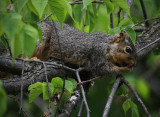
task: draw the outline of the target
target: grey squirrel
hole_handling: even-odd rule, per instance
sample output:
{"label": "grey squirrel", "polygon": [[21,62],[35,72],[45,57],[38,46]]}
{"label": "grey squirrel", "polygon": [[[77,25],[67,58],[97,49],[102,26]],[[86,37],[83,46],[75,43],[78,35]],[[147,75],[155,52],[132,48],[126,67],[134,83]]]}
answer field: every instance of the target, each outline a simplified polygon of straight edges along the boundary
{"label": "grey squirrel", "polygon": [[107,75],[120,74],[126,72],[132,71],[132,67],[136,65],[136,53],[135,48],[132,42],[127,34],[123,33],[122,33],[115,35],[111,35],[104,33],[87,33],[77,30],[77,29],[66,24],[63,24],[63,30],[57,22],[52,22],[48,21],[48,22],[39,23],[40,28],[41,26],[44,44],[40,43],[38,44],[33,56],[34,57],[36,57],[41,60],[46,60],[50,57],[61,58],[61,54],[62,55],[64,62],[65,62],[80,66],[85,67],[86,70],[91,71],[96,74],[99,75]]}

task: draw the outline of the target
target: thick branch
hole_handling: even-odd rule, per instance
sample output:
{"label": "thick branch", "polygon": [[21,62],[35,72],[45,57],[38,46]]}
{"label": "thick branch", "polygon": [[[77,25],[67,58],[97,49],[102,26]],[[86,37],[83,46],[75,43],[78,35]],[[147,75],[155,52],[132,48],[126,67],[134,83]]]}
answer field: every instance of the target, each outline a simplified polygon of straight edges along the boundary
{"label": "thick branch", "polygon": [[18,61],[12,61],[11,59],[3,57],[4,56],[0,56],[0,71],[9,73],[16,74],[20,75],[21,74],[22,66],[22,62],[21,61],[17,62]]}
{"label": "thick branch", "polygon": [[[28,86],[33,83],[46,81],[45,76],[45,71],[43,65],[44,64],[38,63],[30,63],[32,66],[30,70],[30,71],[24,73],[23,78],[23,87],[24,91],[27,91]],[[7,91],[8,94],[16,94],[20,93],[21,87],[21,76],[19,76],[15,75],[15,76],[12,77],[14,78],[8,78],[2,79],[3,84],[3,88]],[[58,66],[50,65],[46,65],[46,68],[49,81],[50,80],[54,77],[64,77],[65,73],[62,73],[59,67]],[[56,63],[55,61],[54,63]]]}
{"label": "thick branch", "polygon": [[154,23],[148,28],[144,31],[143,31],[141,35],[138,36],[136,40],[136,45],[135,43],[138,58],[140,58],[146,55],[150,52],[155,48],[160,46],[160,30],[159,32],[160,28],[160,20],[158,20]]}

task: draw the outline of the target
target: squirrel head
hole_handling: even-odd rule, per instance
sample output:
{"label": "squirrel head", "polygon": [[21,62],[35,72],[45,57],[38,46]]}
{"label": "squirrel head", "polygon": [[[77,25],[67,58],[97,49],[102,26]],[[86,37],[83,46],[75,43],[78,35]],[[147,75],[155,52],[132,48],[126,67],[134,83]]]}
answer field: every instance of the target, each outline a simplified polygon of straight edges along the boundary
{"label": "squirrel head", "polygon": [[132,42],[129,37],[129,35],[124,33],[120,33],[120,34],[114,36],[114,37],[110,45],[111,46],[109,54],[109,59],[111,62],[112,63],[111,66],[113,69],[114,70],[118,72],[118,73],[122,73],[131,71],[134,66],[136,66],[136,51],[134,46]]}

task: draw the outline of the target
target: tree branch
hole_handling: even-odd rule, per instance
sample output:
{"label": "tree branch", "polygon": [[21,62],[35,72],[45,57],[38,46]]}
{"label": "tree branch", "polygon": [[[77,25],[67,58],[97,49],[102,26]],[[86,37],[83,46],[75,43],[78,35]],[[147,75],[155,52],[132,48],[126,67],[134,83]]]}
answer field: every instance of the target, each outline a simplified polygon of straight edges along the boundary
{"label": "tree branch", "polygon": [[[134,0],[128,0],[128,6],[130,9],[132,5]],[[128,15],[125,11],[124,15],[123,19],[124,17],[124,19],[128,17]]]}
{"label": "tree branch", "polygon": [[[83,1],[73,1],[68,3],[71,5],[78,4],[83,4]],[[103,1],[94,1],[91,3],[98,3],[103,4],[105,2]]]}
{"label": "tree branch", "polygon": [[135,45],[137,53],[137,57],[140,58],[146,55],[150,52],[155,48],[160,46],[160,31],[159,33],[160,27],[160,20],[158,20],[155,22],[148,28],[144,31],[143,30],[142,34],[137,37]]}
{"label": "tree branch", "polygon": [[75,90],[71,97],[71,98],[68,99],[65,104],[64,107],[58,116],[59,117],[69,117],[69,116],[80,100],[81,95],[80,94],[81,90],[80,92],[80,88],[79,88]]}
{"label": "tree branch", "polygon": [[[45,77],[47,76],[43,73],[45,72],[44,69],[43,64],[39,63],[28,63],[30,67],[31,67],[29,71],[25,72],[24,73],[23,77],[21,80],[21,76],[14,75],[12,78],[6,78],[2,79],[3,84],[3,88],[5,89],[8,94],[16,94],[20,93],[21,85],[22,82],[23,84],[23,90],[26,91],[27,91],[29,85],[31,85],[33,83],[46,81]],[[59,67],[60,66],[53,65],[53,63],[56,64],[58,63],[55,61],[54,62],[53,60],[52,65],[51,64],[47,64],[46,66],[46,70],[48,75],[47,75],[49,80],[50,80],[54,77],[64,77],[65,75],[65,73],[62,73]],[[16,62],[18,62],[17,60]],[[25,70],[25,67],[24,68]]]}
{"label": "tree branch", "polygon": [[109,110],[111,106],[112,101],[114,97],[116,91],[121,81],[122,77],[121,76],[117,76],[117,77],[112,87],[112,89],[109,96],[104,110],[103,115],[102,117],[107,117],[109,112]]}
{"label": "tree branch", "polygon": [[[143,12],[144,19],[147,19],[147,15],[143,1],[144,0],[140,0],[141,7]],[[145,23],[148,28],[149,26],[149,22],[147,20]]]}
{"label": "tree branch", "polygon": [[[20,75],[22,70],[22,63],[20,60],[19,62],[11,60],[11,58],[7,58],[4,56],[0,56],[0,71],[14,74]],[[25,71],[28,69],[27,66],[26,67]]]}
{"label": "tree branch", "polygon": [[139,103],[140,103],[143,108],[143,109],[145,112],[147,116],[147,117],[151,117],[151,116],[148,111],[146,107],[141,99],[138,95],[136,91],[132,88],[128,82],[122,77],[122,79],[121,79],[124,84],[129,88],[136,98]]}
{"label": "tree branch", "polygon": [[[83,99],[86,109],[87,113],[87,117],[90,117],[90,111],[86,98],[84,89],[82,85],[80,85],[82,95]],[[82,69],[76,71],[76,77],[77,75],[78,82],[82,82],[81,81],[79,73],[79,71]]]}

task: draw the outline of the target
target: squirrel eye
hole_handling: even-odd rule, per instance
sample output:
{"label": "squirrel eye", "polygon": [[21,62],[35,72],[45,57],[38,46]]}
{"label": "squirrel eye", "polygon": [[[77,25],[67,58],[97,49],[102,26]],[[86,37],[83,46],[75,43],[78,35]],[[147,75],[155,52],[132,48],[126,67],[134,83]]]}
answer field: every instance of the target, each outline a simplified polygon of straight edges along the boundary
{"label": "squirrel eye", "polygon": [[125,49],[125,52],[130,53],[132,52],[132,49],[131,48],[127,46]]}

